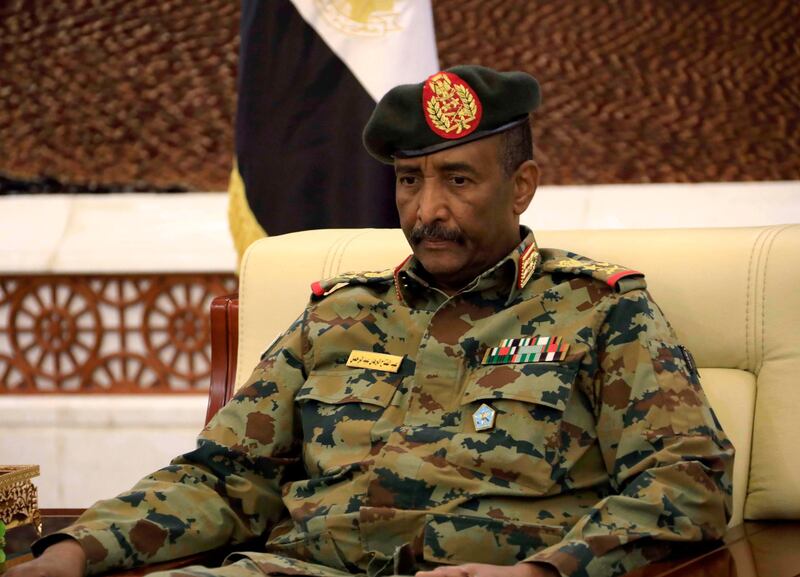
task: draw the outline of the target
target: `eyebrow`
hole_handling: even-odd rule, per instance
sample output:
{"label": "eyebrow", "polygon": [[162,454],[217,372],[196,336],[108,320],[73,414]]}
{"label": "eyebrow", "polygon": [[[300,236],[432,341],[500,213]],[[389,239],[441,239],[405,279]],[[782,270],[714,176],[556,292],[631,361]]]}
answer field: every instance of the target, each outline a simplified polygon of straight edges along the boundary
{"label": "eyebrow", "polygon": [[395,165],[395,175],[405,174],[403,175],[412,174],[421,174],[421,169],[417,166],[399,166]]}
{"label": "eyebrow", "polygon": [[459,162],[448,162],[440,164],[437,168],[442,171],[447,172],[456,172],[467,173],[474,176],[478,174],[478,171],[471,165],[467,163]]}
{"label": "eyebrow", "polygon": [[[457,172],[469,175],[473,177],[479,175],[479,171],[471,164],[463,162],[444,162],[435,166],[435,169],[440,172],[449,173]],[[408,175],[419,175],[423,172],[420,166],[416,165],[395,165],[395,176]]]}

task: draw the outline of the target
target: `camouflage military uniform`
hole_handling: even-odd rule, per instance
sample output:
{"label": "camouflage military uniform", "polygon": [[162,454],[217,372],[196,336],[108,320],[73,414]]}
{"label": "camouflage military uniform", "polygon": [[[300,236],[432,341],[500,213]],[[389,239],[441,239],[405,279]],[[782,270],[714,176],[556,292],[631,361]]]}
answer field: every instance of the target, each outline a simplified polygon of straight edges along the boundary
{"label": "camouflage military uniform", "polygon": [[[471,562],[502,564],[539,560],[553,564],[565,575],[617,575],[666,554],[668,543],[721,537],[730,514],[732,450],[666,320],[645,291],[643,278],[619,275],[621,269],[561,251],[531,248],[536,268],[527,285],[518,286],[520,257],[535,241],[526,230],[520,247],[452,299],[428,284],[413,257],[392,273],[334,278],[349,285],[313,300],[292,327],[266,352],[248,383],[202,432],[197,449],[141,481],[131,492],[93,506],[68,533],[78,538],[88,554],[90,572],[169,559],[264,535],[267,552],[236,554],[222,573],[238,576],[253,571],[282,574],[337,575],[345,573],[386,574],[410,570],[403,559],[426,565]],[[482,365],[484,352],[504,339],[560,335],[570,347],[564,360]],[[405,356],[397,373],[347,367],[346,362],[353,349]],[[482,403],[496,412],[494,427],[476,432],[472,416]]]}

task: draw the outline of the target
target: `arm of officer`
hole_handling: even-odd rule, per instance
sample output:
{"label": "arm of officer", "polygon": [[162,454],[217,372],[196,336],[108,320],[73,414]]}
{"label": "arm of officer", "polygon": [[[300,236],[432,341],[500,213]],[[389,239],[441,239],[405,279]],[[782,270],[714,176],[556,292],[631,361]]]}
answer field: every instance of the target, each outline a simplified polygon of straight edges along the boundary
{"label": "arm of officer", "polygon": [[10,569],[5,573],[3,577],[80,577],[84,575],[86,564],[86,555],[78,542],[74,538],[65,537],[65,539],[49,546],[41,555],[33,560]]}
{"label": "arm of officer", "polygon": [[552,566],[541,563],[528,563],[524,562],[511,566],[507,566],[473,563],[451,566],[441,566],[429,571],[418,571],[414,577],[559,577],[559,573]]}
{"label": "arm of officer", "polygon": [[[279,486],[300,464],[292,398],[305,379],[302,358],[303,323],[301,317],[265,354],[246,385],[212,420],[199,436],[196,449],[173,460],[170,465],[142,479],[133,489],[114,498],[98,502],[84,513],[73,526],[34,543],[33,550],[40,558],[17,567],[11,577],[71,577],[165,561],[244,541],[263,534],[284,512]],[[79,565],[80,554],[73,546],[78,543],[85,558],[81,572],[60,573],[50,560],[58,557],[69,561],[69,566]]]}
{"label": "arm of officer", "polygon": [[552,564],[565,576],[597,576],[624,573],[668,555],[672,543],[718,539],[724,534],[731,507],[733,447],[722,430],[702,390],[696,373],[677,343],[674,333],[659,309],[642,289],[616,296],[597,338],[594,378],[587,378],[582,385],[595,410],[598,440],[615,494],[600,501],[574,525],[562,541],[530,557],[527,561],[544,561]]}

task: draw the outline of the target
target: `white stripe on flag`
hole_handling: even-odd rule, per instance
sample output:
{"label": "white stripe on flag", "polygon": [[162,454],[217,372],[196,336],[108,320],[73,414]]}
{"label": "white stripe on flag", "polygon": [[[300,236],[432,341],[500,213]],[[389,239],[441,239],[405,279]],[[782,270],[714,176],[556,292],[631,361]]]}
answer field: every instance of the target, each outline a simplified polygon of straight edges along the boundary
{"label": "white stripe on flag", "polygon": [[430,0],[396,0],[388,3],[391,7],[384,10],[366,10],[360,14],[352,14],[362,3],[346,3],[335,0],[291,0],[306,22],[313,27],[331,49],[346,65],[376,102],[390,89],[398,84],[419,83],[439,69],[432,12]]}

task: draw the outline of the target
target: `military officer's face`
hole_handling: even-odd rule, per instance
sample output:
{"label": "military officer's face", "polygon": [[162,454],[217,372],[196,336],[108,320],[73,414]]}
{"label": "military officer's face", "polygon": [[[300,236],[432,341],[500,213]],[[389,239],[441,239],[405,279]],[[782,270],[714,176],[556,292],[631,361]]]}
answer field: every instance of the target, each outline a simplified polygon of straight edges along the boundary
{"label": "military officer's face", "polygon": [[534,161],[525,162],[511,177],[506,175],[500,162],[499,148],[503,136],[496,135],[422,157],[395,160],[396,184],[396,200],[401,226],[417,258],[441,288],[453,293],[506,256],[519,242],[519,216],[527,207],[535,190],[538,173]]}

